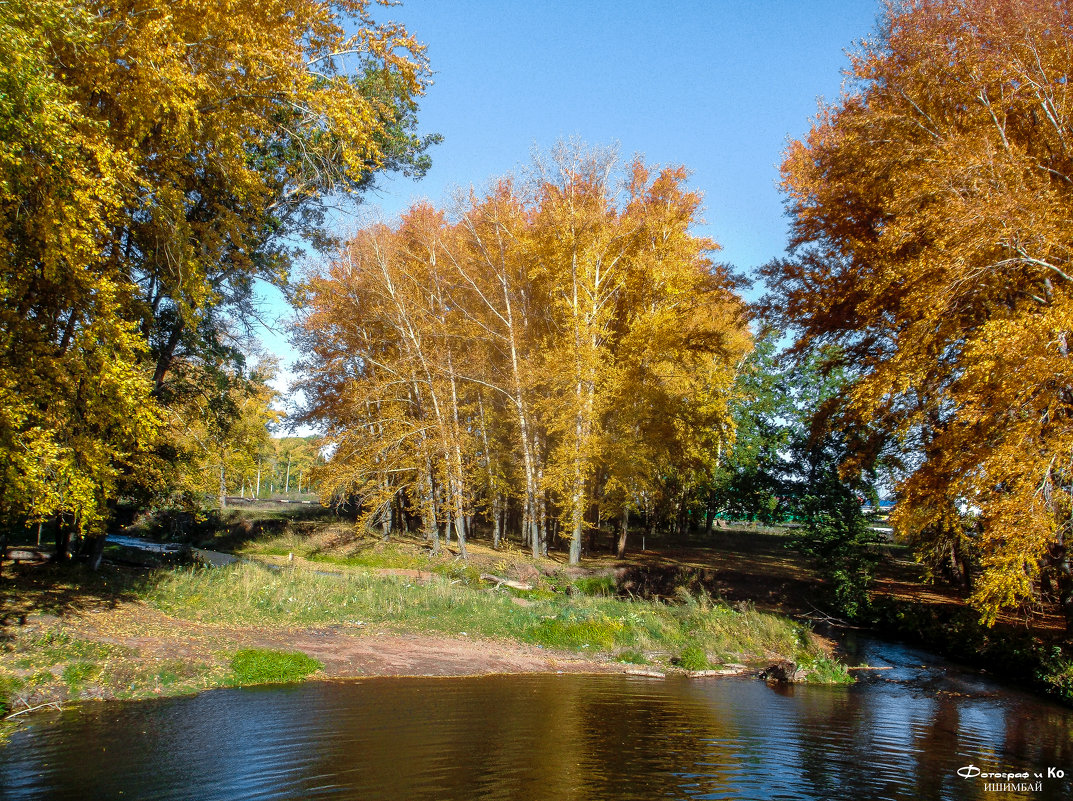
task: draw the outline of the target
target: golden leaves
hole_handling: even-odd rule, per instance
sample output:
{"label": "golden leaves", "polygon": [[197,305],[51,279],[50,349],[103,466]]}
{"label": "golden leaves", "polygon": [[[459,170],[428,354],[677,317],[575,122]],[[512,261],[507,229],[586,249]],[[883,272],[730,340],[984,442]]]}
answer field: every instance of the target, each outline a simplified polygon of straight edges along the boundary
{"label": "golden leaves", "polygon": [[119,472],[145,456],[164,428],[162,378],[177,358],[217,367],[225,350],[219,341],[229,312],[243,313],[255,277],[283,282],[293,241],[324,238],[319,200],[328,193],[358,191],[384,165],[409,163],[425,145],[409,139],[413,113],[428,74],[422,47],[397,24],[377,25],[363,0],[286,0],[229,2],[124,0],[117,3],[10,0],[0,16],[0,346],[0,386],[19,398],[0,422],[0,471],[4,480],[1,515],[80,513],[89,525],[100,519]]}
{"label": "golden leaves", "polygon": [[[434,483],[445,488],[443,521],[452,506],[500,508],[494,494],[508,488],[521,506],[523,521],[555,515],[577,544],[590,505],[600,501],[610,509],[637,508],[674,466],[691,470],[712,456],[705,437],[730,437],[728,398],[735,363],[752,345],[731,280],[711,265],[712,242],[691,235],[700,197],[685,190],[683,169],[651,170],[638,161],[630,165],[625,198],[614,197],[614,163],[604,155],[565,147],[541,167],[530,194],[503,179],[484,197],[471,195],[456,224],[429,206],[414,207],[394,229],[376,225],[359,233],[342,255],[308,286],[309,309],[304,329],[315,349],[305,380],[316,418],[326,422],[339,449],[328,470],[339,493],[358,491],[373,507],[400,491],[413,502]],[[422,518],[437,514],[423,501]]]}
{"label": "golden leaves", "polygon": [[1073,378],[1067,339],[1073,330],[1069,243],[1073,234],[1073,130],[1067,76],[1073,68],[1073,41],[1068,4],[988,3],[981,0],[922,0],[892,7],[881,41],[864,45],[853,61],[854,83],[838,105],[823,109],[807,140],[791,144],[782,169],[790,200],[798,259],[767,269],[785,309],[775,315],[804,329],[804,340],[838,341],[861,375],[844,404],[847,422],[882,427],[910,469],[899,485],[898,523],[938,564],[953,547],[975,554],[981,572],[973,599],[991,620],[999,609],[1027,597],[1056,537],[1069,523],[1069,488],[1073,482]]}

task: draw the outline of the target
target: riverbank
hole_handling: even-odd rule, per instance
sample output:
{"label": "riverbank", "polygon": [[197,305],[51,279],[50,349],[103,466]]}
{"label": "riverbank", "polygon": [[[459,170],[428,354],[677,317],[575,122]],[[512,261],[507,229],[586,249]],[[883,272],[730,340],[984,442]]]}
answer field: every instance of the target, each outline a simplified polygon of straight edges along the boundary
{"label": "riverbank", "polygon": [[[244,650],[305,654],[321,666],[312,675],[327,678],[382,676],[454,676],[499,673],[566,672],[689,673],[693,675],[735,674],[777,665],[792,679],[821,682],[847,681],[847,672],[829,657],[831,646],[799,623],[743,605],[734,607],[704,595],[684,593],[672,603],[614,598],[611,576],[570,575],[553,562],[542,566],[520,556],[501,553],[490,567],[507,575],[494,575],[444,556],[433,560],[396,545],[361,558],[379,565],[312,562],[300,557],[258,556],[280,564],[245,562],[225,568],[180,568],[151,572],[109,565],[97,575],[69,567],[37,566],[6,567],[4,582],[4,651],[0,681],[10,714],[44,704],[93,699],[155,697],[249,683],[234,667],[234,655]],[[423,569],[382,565],[423,559]]]}
{"label": "riverbank", "polygon": [[[568,567],[561,555],[539,560],[514,547],[494,551],[481,541],[470,542],[468,563],[449,548],[434,557],[422,539],[402,537],[386,543],[372,537],[355,539],[348,524],[317,510],[280,513],[232,512],[234,518],[191,544],[232,550],[246,562],[222,569],[190,567],[149,571],[112,564],[96,575],[71,566],[5,565],[0,582],[3,610],[0,697],[8,715],[39,704],[98,698],[139,698],[190,693],[265,680],[236,670],[234,656],[242,650],[306,654],[316,677],[447,676],[528,672],[755,673],[776,665],[775,674],[798,680],[845,683],[851,675],[833,657],[835,644],[812,632],[841,624],[815,607],[820,580],[779,531],[719,529],[714,537],[650,542],[621,559],[590,549],[581,566]],[[880,635],[905,639],[973,666],[1001,673],[1069,702],[1073,675],[1056,618],[1045,610],[1004,620],[993,630],[973,624],[974,615],[952,591],[927,584],[906,550],[891,546],[882,561],[867,626]]]}

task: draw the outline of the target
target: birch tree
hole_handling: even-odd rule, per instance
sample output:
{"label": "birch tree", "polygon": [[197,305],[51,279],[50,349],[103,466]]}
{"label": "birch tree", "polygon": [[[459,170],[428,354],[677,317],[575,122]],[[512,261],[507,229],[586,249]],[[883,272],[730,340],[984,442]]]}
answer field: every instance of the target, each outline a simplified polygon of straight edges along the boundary
{"label": "birch tree", "polygon": [[[685,173],[679,169],[650,170],[637,161],[624,172],[609,153],[564,147],[527,182],[497,181],[486,195],[465,197],[455,220],[423,204],[410,209],[395,227],[375,225],[359,233],[344,252],[307,286],[308,310],[300,335],[314,355],[305,366],[309,421],[323,420],[336,451],[324,473],[338,493],[353,493],[365,508],[376,502],[372,488],[351,478],[374,474],[388,449],[411,455],[398,469],[399,475],[421,475],[418,454],[424,453],[426,478],[394,485],[411,499],[441,490],[445,503],[416,503],[433,539],[441,522],[455,533],[463,556],[469,521],[477,510],[490,518],[493,542],[500,542],[513,504],[516,535],[538,556],[546,553],[552,529],[565,530],[571,562],[579,560],[584,532],[598,525],[608,502],[619,515],[672,474],[694,475],[732,434],[726,402],[734,365],[751,345],[732,277],[709,259],[715,243],[691,234],[701,199],[684,189]],[[352,412],[363,402],[384,403],[391,383],[409,383],[409,400],[382,406],[383,429],[369,436]],[[370,443],[366,450],[348,445],[357,436]]]}

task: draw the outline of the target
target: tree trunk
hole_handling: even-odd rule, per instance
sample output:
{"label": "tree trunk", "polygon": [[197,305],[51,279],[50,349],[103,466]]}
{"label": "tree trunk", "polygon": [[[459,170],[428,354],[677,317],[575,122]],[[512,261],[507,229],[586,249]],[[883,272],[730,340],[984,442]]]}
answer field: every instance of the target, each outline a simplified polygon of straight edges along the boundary
{"label": "tree trunk", "polygon": [[503,528],[504,501],[502,493],[497,492],[494,497],[492,513],[493,521],[493,548],[497,550],[501,547]]}
{"label": "tree trunk", "polygon": [[103,552],[106,542],[106,534],[102,532],[92,540],[92,544],[89,554],[89,563],[90,569],[94,572],[98,571],[103,558]]}
{"label": "tree trunk", "polygon": [[458,543],[460,557],[464,560],[468,560],[468,553],[466,547],[465,517],[457,510],[454,521],[456,538]]}
{"label": "tree trunk", "polygon": [[72,524],[66,520],[67,514],[61,514],[58,519],[54,537],[55,548],[53,556],[53,561],[58,562],[64,562],[68,560],[72,530]]}
{"label": "tree trunk", "polygon": [[1065,619],[1067,633],[1073,634],[1073,566],[1064,534],[1060,533],[1057,543],[1052,548],[1052,561],[1056,576],[1056,586],[1059,604]]}
{"label": "tree trunk", "polygon": [[183,333],[184,327],[184,322],[180,318],[170,333],[157,361],[153,379],[154,393],[158,392],[162,386],[165,377],[173,362],[175,352]]}
{"label": "tree trunk", "polygon": [[221,462],[219,472],[219,507],[221,510],[226,509],[227,505],[226,497],[225,466],[223,462]]}
{"label": "tree trunk", "polygon": [[629,522],[629,509],[624,509],[622,517],[622,521],[618,539],[616,557],[623,558],[626,550]]}
{"label": "tree trunk", "polygon": [[440,549],[439,527],[436,513],[435,488],[430,457],[426,456],[427,475],[423,483],[424,500],[422,512],[422,524],[426,538],[432,542],[432,555],[439,555]]}
{"label": "tree trunk", "polygon": [[383,505],[381,511],[381,520],[382,540],[386,542],[390,540],[392,525],[392,503],[393,499],[388,499]]}

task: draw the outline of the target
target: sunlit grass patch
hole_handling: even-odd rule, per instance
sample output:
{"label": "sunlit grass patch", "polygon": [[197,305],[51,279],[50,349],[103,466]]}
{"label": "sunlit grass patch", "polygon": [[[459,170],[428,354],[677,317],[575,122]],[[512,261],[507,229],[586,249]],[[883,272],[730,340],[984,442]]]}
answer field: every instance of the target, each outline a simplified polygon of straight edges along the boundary
{"label": "sunlit grass patch", "polygon": [[574,583],[575,588],[584,595],[602,597],[614,597],[617,592],[617,587],[615,577],[608,575],[606,576],[598,576],[579,578]]}
{"label": "sunlit grass patch", "polygon": [[296,566],[274,571],[251,563],[215,570],[180,570],[162,573],[146,598],[167,614],[207,622],[259,625],[365,624],[404,630],[507,639],[610,657],[622,652],[678,654],[690,645],[701,649],[710,663],[764,662],[776,656],[799,662],[822,653],[803,627],[784,618],[747,607],[734,608],[706,597],[690,597],[677,604],[582,595],[531,596],[524,606],[514,603],[512,594],[466,578],[456,579],[444,574],[420,581],[402,576],[381,576],[364,569],[344,569],[327,573],[312,566]]}
{"label": "sunlit grass patch", "polygon": [[322,663],[301,652],[288,652],[266,649],[244,649],[235,653],[230,664],[235,683],[242,685],[276,683],[287,683],[300,681],[323,667]]}
{"label": "sunlit grass patch", "polygon": [[798,669],[802,669],[808,672],[806,679],[807,683],[822,684],[849,684],[854,682],[845,665],[824,655],[817,655],[798,664]]}
{"label": "sunlit grass patch", "polygon": [[552,647],[571,650],[578,650],[591,648],[602,651],[609,651],[620,645],[632,644],[622,640],[633,639],[627,631],[625,623],[620,619],[611,618],[596,610],[583,610],[567,606],[557,617],[541,621],[528,629],[524,635],[529,641]]}
{"label": "sunlit grass patch", "polygon": [[84,689],[86,685],[97,680],[102,671],[101,666],[95,662],[83,661],[76,661],[66,665],[63,669],[61,678],[72,696],[76,696]]}

